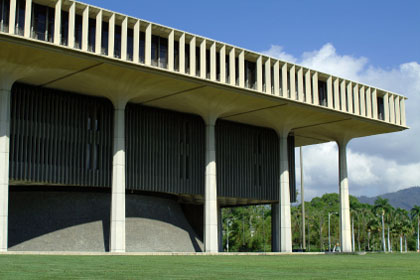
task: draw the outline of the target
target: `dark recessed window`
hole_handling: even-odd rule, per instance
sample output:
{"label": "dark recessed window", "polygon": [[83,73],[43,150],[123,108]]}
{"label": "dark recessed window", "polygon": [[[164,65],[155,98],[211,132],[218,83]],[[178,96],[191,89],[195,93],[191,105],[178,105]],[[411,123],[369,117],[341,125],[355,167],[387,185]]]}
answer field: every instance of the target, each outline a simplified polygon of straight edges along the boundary
{"label": "dark recessed window", "polygon": [[67,46],[68,44],[68,38],[69,20],[69,13],[66,11],[62,11],[61,14],[61,44]]}
{"label": "dark recessed window", "polygon": [[245,86],[252,89],[255,89],[256,85],[256,63],[245,60]]}
{"label": "dark recessed window", "polygon": [[25,15],[25,11],[26,1],[24,0],[18,0],[16,4],[16,18],[15,33],[19,35],[24,35],[24,31]]}
{"label": "dark recessed window", "polygon": [[109,29],[109,23],[107,22],[102,22],[102,28],[101,45],[101,53],[104,55],[108,55],[108,43],[109,37],[108,39]]}
{"label": "dark recessed window", "polygon": [[185,46],[185,73],[189,74],[190,72],[190,45],[186,43]]}
{"label": "dark recessed window", "polygon": [[32,11],[32,32],[31,37],[40,40],[48,41],[53,43],[54,27],[54,21],[55,13],[54,9],[34,3]]}
{"label": "dark recessed window", "polygon": [[180,58],[179,53],[179,43],[178,41],[174,41],[174,69],[175,71],[179,71],[179,62]]}
{"label": "dark recessed window", "polygon": [[322,81],[318,81],[318,89],[319,101],[319,105],[323,106],[327,106],[327,86],[326,82]]}
{"label": "dark recessed window", "polygon": [[266,77],[265,68],[265,64],[263,64],[262,67],[262,89],[265,93],[266,91]]}
{"label": "dark recessed window", "polygon": [[209,79],[210,79],[211,65],[211,59],[210,50],[208,49],[206,49],[206,62],[205,60],[206,66],[206,78]]}
{"label": "dark recessed window", "polygon": [[75,18],[75,29],[74,36],[75,34],[74,43],[74,47],[80,49],[81,49],[82,41],[82,27],[83,17],[80,15],[76,15]]}
{"label": "dark recessed window", "polygon": [[235,57],[235,81],[236,85],[239,85],[239,58],[237,57]]}
{"label": "dark recessed window", "polygon": [[225,60],[225,75],[226,83],[230,83],[230,56],[228,55],[226,55]]}
{"label": "dark recessed window", "polygon": [[382,120],[386,119],[384,117],[384,101],[383,97],[377,97],[378,116],[378,119]]}
{"label": "dark recessed window", "polygon": [[127,31],[127,52],[126,54],[127,60],[132,61],[133,59],[133,48],[134,40],[133,35],[134,37],[134,33],[133,29],[128,28]]}
{"label": "dark recessed window", "polygon": [[121,58],[121,33],[122,31],[121,26],[117,25],[115,25],[114,34],[114,57],[117,58]]}
{"label": "dark recessed window", "polygon": [[96,44],[96,20],[92,18],[89,18],[89,24],[88,41],[88,50],[92,52],[95,52]]}
{"label": "dark recessed window", "polygon": [[200,47],[196,47],[196,53],[195,51],[196,61],[196,76],[200,76],[201,64],[201,58]]}
{"label": "dark recessed window", "polygon": [[145,63],[145,32],[141,31],[140,33],[139,52],[139,59],[141,63]]}
{"label": "dark recessed window", "polygon": [[8,32],[9,26],[9,21],[10,5],[10,1],[8,0],[0,0],[0,31],[4,32]]}
{"label": "dark recessed window", "polygon": [[153,66],[158,66],[162,68],[167,68],[168,50],[168,39],[154,35],[152,35],[151,54],[151,61]]}

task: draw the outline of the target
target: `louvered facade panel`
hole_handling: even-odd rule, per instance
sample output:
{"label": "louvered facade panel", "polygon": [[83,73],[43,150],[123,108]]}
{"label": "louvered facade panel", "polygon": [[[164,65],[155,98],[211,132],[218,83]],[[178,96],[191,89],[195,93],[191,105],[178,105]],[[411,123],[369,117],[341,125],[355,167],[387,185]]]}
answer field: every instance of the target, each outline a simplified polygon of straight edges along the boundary
{"label": "louvered facade panel", "polygon": [[33,183],[98,187],[111,187],[112,161],[113,114],[113,106],[107,99],[92,97],[22,84],[15,84],[12,89],[11,107],[10,180],[20,183]]}
{"label": "louvered facade panel", "polygon": [[204,194],[204,165],[205,157],[204,153],[205,141],[204,135],[205,131],[202,119],[198,116],[159,109],[129,103],[126,108],[126,185],[127,189],[182,194]]}
{"label": "louvered facade panel", "polygon": [[[248,198],[266,200],[278,200],[279,182],[279,142],[277,134],[271,129],[246,125],[228,121],[218,120],[216,127],[216,151],[217,173],[218,196],[227,197]],[[288,141],[289,151],[289,166],[291,201],[295,200],[294,159],[294,141],[293,137],[289,137]]]}

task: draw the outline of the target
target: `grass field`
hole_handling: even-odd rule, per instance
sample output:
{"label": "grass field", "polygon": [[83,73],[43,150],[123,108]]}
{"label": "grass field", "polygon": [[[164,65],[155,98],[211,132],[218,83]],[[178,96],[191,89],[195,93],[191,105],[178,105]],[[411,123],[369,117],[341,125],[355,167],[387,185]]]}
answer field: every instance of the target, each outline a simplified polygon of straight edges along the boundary
{"label": "grass field", "polygon": [[391,279],[420,279],[420,254],[396,254],[338,255],[295,255],[273,256],[177,256],[63,256],[45,255],[0,255],[0,279],[141,279],[241,279],[276,279],[280,278],[301,279]]}

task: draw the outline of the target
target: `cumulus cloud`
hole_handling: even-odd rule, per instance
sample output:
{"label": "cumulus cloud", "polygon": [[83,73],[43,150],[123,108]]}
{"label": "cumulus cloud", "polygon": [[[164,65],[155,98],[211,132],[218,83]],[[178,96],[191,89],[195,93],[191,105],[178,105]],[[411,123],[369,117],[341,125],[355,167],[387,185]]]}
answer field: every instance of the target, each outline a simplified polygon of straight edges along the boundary
{"label": "cumulus cloud", "polygon": [[[305,52],[299,57],[295,57],[285,52],[282,46],[273,45],[264,53],[284,60],[306,66],[317,70],[364,83],[405,95],[409,98],[406,105],[407,122],[411,129],[398,133],[375,136],[352,140],[349,145],[348,154],[348,161],[350,193],[357,196],[364,195],[372,196],[394,191],[416,185],[420,185],[420,147],[417,143],[420,138],[420,115],[417,110],[420,106],[420,64],[416,62],[408,62],[391,69],[383,69],[370,64],[367,58],[339,54],[331,43],[327,43],[318,50]],[[338,155],[336,143],[328,143],[304,148],[304,177],[306,200],[325,193],[338,191]],[[300,184],[300,179],[297,175],[298,185]],[[300,172],[298,167],[297,174]]]}

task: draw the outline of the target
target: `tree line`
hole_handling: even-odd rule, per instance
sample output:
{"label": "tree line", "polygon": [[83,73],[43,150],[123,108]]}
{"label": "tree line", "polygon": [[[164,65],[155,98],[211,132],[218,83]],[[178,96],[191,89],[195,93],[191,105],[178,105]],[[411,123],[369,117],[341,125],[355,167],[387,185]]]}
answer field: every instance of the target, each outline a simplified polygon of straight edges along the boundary
{"label": "tree line", "polygon": [[[356,197],[350,195],[350,199],[353,251],[383,251],[392,252],[419,251],[420,206],[415,205],[410,211],[399,208],[394,208],[387,199],[378,198],[373,205],[361,203]],[[305,229],[306,241],[304,246],[302,234],[302,216],[301,205],[291,205],[293,250],[302,250],[305,246],[305,251],[328,251],[340,246],[339,227],[339,196],[336,192],[314,198],[309,202],[305,202]],[[251,206],[222,208],[223,242],[224,251],[239,252],[271,252],[271,205],[255,205]]]}

